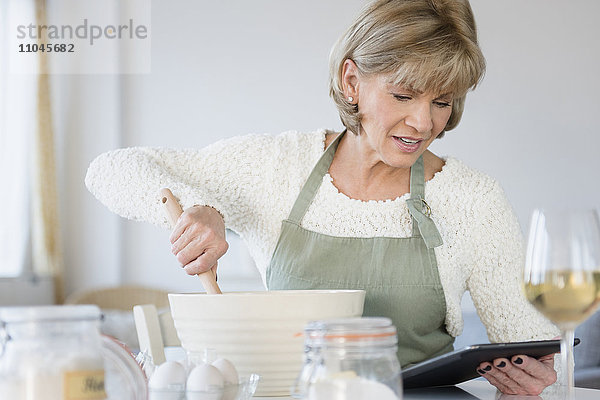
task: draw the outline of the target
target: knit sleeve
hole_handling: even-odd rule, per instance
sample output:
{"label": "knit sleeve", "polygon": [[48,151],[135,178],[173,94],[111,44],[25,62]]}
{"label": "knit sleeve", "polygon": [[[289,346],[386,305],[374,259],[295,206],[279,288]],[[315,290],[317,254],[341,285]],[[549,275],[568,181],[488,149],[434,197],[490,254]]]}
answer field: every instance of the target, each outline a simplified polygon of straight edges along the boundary
{"label": "knit sleeve", "polygon": [[506,342],[551,339],[559,334],[557,329],[528,303],[521,289],[521,276],[524,263],[524,240],[516,217],[501,187],[494,181],[484,183],[486,188],[478,202],[470,238],[473,257],[472,261],[473,269],[467,281],[467,286],[491,342]]}
{"label": "knit sleeve", "polygon": [[261,190],[268,182],[272,182],[273,164],[277,153],[275,139],[269,135],[249,135],[222,140],[202,149],[170,149],[137,147],[120,149],[101,154],[89,166],[85,180],[86,186],[93,195],[113,212],[130,219],[149,222],[168,228],[166,217],[159,200],[159,190],[164,187],[170,188],[184,209],[196,204],[209,204],[223,213],[227,227],[237,232],[243,231],[244,224],[254,220],[253,216],[262,202]]}

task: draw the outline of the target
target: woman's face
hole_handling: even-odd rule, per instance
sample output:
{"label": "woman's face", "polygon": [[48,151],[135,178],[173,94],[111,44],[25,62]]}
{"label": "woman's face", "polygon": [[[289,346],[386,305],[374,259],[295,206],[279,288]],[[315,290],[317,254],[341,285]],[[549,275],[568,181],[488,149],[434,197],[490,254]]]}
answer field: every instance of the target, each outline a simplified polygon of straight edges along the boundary
{"label": "woman's face", "polygon": [[401,86],[390,84],[387,76],[378,75],[357,78],[357,94],[359,110],[362,116],[361,125],[361,134],[366,138],[365,145],[374,158],[382,161],[387,165],[397,168],[408,168],[414,164],[446,126],[452,111],[452,94],[422,93],[415,92]]}

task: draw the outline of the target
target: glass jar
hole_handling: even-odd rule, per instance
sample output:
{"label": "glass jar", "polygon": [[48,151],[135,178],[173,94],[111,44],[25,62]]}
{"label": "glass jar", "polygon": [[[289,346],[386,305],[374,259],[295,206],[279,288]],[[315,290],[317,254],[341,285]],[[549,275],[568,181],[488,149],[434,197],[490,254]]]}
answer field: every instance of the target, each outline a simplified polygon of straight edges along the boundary
{"label": "glass jar", "polygon": [[96,305],[72,306],[8,307],[0,310],[0,325],[3,351],[0,357],[0,398],[4,399],[87,400],[106,399],[104,384],[105,371],[102,350],[102,339],[99,332],[100,310]]}
{"label": "glass jar", "polygon": [[292,397],[297,398],[315,400],[341,398],[349,400],[371,398],[380,400],[397,399],[402,398],[401,370],[397,355],[397,336],[396,329],[388,318],[350,318],[310,322],[305,328],[305,348],[304,365],[292,390]]}

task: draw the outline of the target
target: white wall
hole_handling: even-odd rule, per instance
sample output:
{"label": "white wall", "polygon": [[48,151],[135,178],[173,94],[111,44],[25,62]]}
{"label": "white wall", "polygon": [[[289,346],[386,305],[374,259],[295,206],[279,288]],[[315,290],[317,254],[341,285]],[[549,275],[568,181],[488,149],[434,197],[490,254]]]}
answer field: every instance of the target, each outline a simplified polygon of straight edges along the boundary
{"label": "white wall", "polygon": [[115,76],[88,75],[68,76],[57,75],[52,77],[54,93],[54,107],[57,117],[55,123],[56,134],[59,140],[57,152],[58,164],[59,199],[65,267],[65,288],[68,294],[82,288],[114,285],[120,281],[121,269],[121,230],[124,222],[118,216],[109,214],[105,208],[88,193],[84,184],[85,174],[90,161],[101,152],[120,146],[119,83]]}
{"label": "white wall", "polygon": [[[139,146],[200,147],[224,137],[255,132],[277,133],[289,129],[340,128],[339,120],[327,93],[327,58],[330,47],[364,2],[357,0],[304,1],[300,2],[259,0],[218,2],[173,0],[152,2],[152,74],[144,75],[66,77],[56,80],[64,114],[58,124],[65,138],[61,177],[68,290],[118,283],[139,283],[181,291],[201,290],[199,283],[182,272],[168,250],[168,233],[147,224],[126,221],[112,215],[85,191],[83,180],[86,166],[95,155],[117,146]],[[463,122],[432,147],[439,155],[453,155],[499,179],[525,228],[530,210],[538,204],[570,204],[599,206],[600,190],[596,177],[600,164],[596,155],[600,146],[595,117],[600,104],[600,79],[597,73],[600,63],[599,28],[595,20],[600,13],[600,2],[592,0],[563,1],[559,0],[497,1],[473,0],[483,50],[488,60],[488,73],[480,87],[469,96]],[[229,252],[220,264],[220,285],[226,289],[244,289],[258,286],[258,277],[251,269],[228,274],[239,265],[247,265],[247,253],[235,238]]]}
{"label": "white wall", "polygon": [[561,204],[600,207],[600,187],[597,179],[600,163],[597,153],[600,148],[600,138],[596,119],[600,102],[600,78],[598,74],[600,62],[600,47],[597,42],[600,32],[598,21],[600,2],[592,0],[578,0],[567,2],[558,0],[490,1],[477,0],[471,2],[477,19],[481,45],[488,62],[487,74],[479,88],[469,96],[464,118],[459,128],[432,148],[442,154],[452,154],[489,173],[501,182],[514,206],[524,229],[528,226],[529,215],[533,208],[542,204],[554,206]]}

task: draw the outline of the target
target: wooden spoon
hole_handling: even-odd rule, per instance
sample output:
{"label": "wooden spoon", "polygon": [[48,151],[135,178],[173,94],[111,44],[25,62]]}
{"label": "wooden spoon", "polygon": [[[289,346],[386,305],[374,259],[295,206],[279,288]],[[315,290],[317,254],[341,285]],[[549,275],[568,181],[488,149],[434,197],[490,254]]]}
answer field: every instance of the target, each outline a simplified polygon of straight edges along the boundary
{"label": "wooden spoon", "polygon": [[[172,228],[175,226],[180,216],[183,212],[183,210],[177,199],[176,199],[169,188],[164,188],[160,190],[161,201],[165,208],[167,216]],[[212,270],[209,270],[198,275],[207,294],[221,294],[222,293],[216,281],[215,276]]]}

